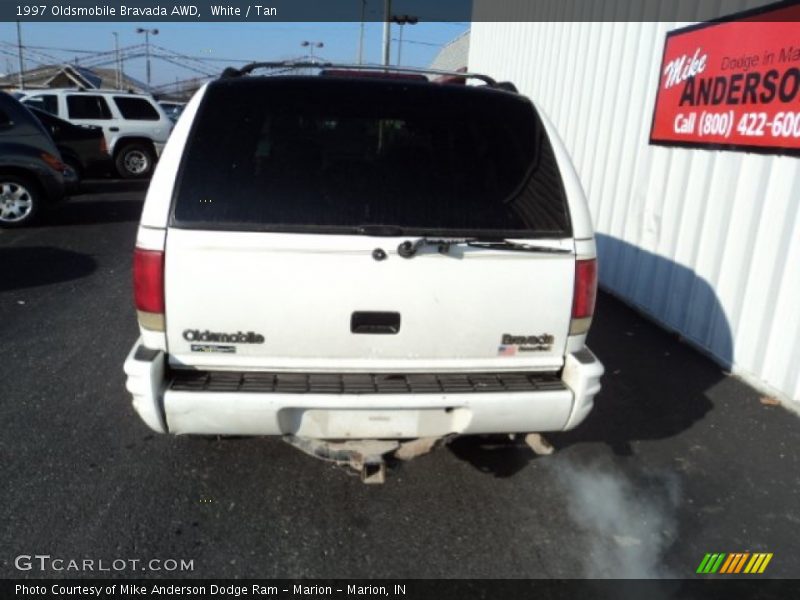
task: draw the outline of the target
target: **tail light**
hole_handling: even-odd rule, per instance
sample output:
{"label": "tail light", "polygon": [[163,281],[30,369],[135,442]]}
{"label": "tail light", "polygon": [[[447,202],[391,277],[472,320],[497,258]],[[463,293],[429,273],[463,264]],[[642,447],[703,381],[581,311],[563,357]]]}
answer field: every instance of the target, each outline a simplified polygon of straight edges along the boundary
{"label": "tail light", "polygon": [[46,152],[42,152],[41,155],[42,160],[50,167],[55,170],[59,172],[63,172],[67,167],[63,162],[56,157]]}
{"label": "tail light", "polygon": [[107,143],[104,136],[101,136],[99,141],[100,147],[100,152],[106,154],[108,154],[108,148]]}
{"label": "tail light", "polygon": [[570,326],[570,335],[574,335],[586,333],[590,326],[595,306],[597,283],[597,264],[596,259],[576,260],[572,314],[572,320]]}
{"label": "tail light", "polygon": [[165,331],[164,274],[164,251],[159,251],[136,248],[134,252],[133,272],[134,276],[134,296],[138,319],[141,326],[147,329],[158,331]]}

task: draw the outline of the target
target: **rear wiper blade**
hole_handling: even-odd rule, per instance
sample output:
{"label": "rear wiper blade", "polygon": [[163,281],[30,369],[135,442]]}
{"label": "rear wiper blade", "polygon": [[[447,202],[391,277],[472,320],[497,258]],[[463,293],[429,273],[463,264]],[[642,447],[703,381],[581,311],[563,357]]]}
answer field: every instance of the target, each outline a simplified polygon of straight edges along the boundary
{"label": "rear wiper blade", "polygon": [[440,238],[422,237],[413,242],[407,240],[401,243],[397,250],[399,255],[405,258],[412,258],[422,246],[436,246],[439,253],[448,254],[451,245],[464,244],[471,247],[515,251],[539,253],[567,254],[572,253],[572,249],[558,248],[515,242],[505,239],[463,238]]}
{"label": "rear wiper blade", "polygon": [[497,240],[493,240],[473,239],[466,242],[468,246],[473,247],[504,250],[541,253],[566,254],[572,253],[571,249],[537,245],[510,241],[505,239]]}

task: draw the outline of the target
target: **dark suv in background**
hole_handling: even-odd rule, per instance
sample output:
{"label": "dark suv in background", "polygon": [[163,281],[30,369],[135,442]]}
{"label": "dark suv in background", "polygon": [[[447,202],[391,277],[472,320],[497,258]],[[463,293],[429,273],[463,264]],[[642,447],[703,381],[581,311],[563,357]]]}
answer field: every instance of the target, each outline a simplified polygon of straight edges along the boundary
{"label": "dark suv in background", "polygon": [[64,197],[65,187],[76,184],[76,175],[64,162],[54,142],[41,123],[13,97],[5,93],[0,93],[0,227],[22,226],[31,223],[47,205],[60,200]]}
{"label": "dark suv in background", "polygon": [[108,150],[105,138],[101,128],[92,126],[78,126],[39,109],[28,106],[27,108],[42,124],[54,140],[64,162],[75,171],[79,179],[96,176],[100,178],[114,173],[114,165]]}

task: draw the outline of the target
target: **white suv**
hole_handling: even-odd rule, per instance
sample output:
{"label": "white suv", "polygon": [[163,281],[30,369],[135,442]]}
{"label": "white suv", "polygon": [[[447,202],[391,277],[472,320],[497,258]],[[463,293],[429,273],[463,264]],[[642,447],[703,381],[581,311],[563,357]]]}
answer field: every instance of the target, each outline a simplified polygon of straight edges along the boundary
{"label": "white suv", "polygon": [[98,126],[103,130],[108,148],[114,159],[118,174],[125,178],[146,178],[152,174],[157,160],[170,134],[173,124],[165,112],[151,96],[112,90],[43,89],[39,90],[24,90],[17,92],[22,103],[48,112],[78,125]]}
{"label": "white suv", "polygon": [[124,365],[135,409],[152,429],[167,434],[279,435],[312,454],[361,468],[367,478],[379,472],[387,451],[408,456],[452,435],[559,431],[573,428],[588,415],[599,387],[603,366],[585,345],[596,294],[595,242],[584,193],[558,135],[529,100],[484,76],[485,86],[434,83],[386,75],[363,77],[344,71],[303,76],[247,76],[254,66],[205,85],[185,108],[149,186],[134,252],[135,301],[141,333]]}

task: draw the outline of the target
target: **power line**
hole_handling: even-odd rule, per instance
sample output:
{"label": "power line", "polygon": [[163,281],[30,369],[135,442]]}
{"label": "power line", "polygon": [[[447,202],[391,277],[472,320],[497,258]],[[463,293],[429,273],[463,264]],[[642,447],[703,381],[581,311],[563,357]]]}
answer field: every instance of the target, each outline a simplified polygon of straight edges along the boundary
{"label": "power line", "polygon": [[32,49],[49,50],[61,51],[73,54],[76,53],[87,53],[92,54],[105,52],[102,50],[95,50],[79,49],[67,48],[59,47],[47,46],[25,45],[24,48]]}
{"label": "power line", "polygon": [[218,74],[215,72],[210,72],[199,69],[183,64],[178,61],[163,55],[152,54],[152,58],[158,58],[162,60],[195,72],[208,77],[212,77]]}
{"label": "power line", "polygon": [[[102,61],[102,64],[107,64],[109,60],[113,62],[116,60],[116,50],[110,50],[97,53],[93,56],[81,61],[81,65],[90,67],[94,65],[101,64],[97,61]],[[135,44],[118,49],[122,56],[123,60],[129,57],[134,58],[144,55],[145,44]],[[133,52],[134,50],[142,52],[134,55]]]}
{"label": "power line", "polygon": [[[0,48],[0,54],[1,54],[15,58],[18,58],[18,52],[15,50],[13,51],[2,48]],[[25,60],[28,62],[34,63],[36,66],[33,68],[38,68],[43,66],[47,66],[47,63],[44,63],[36,59],[30,57],[26,57]],[[15,72],[8,75],[17,75],[17,73]]]}
{"label": "power line", "polygon": [[207,64],[200,59],[181,54],[165,48],[160,46],[156,45],[152,46],[163,53],[167,53],[171,55],[180,59],[192,61],[195,65],[199,64],[205,69],[211,68]]}
{"label": "power line", "polygon": [[[48,60],[54,60],[58,61],[58,58],[52,55],[38,51],[28,52],[28,56],[40,56],[44,57]],[[0,43],[7,48],[13,48],[13,51],[18,54],[19,50],[17,45],[9,42],[0,42]],[[24,50],[30,47],[24,45],[23,44],[22,49]],[[35,58],[31,60],[35,60]]]}
{"label": "power line", "polygon": [[[411,44],[428,46],[437,47],[441,47],[447,44],[445,43],[435,43],[403,39],[403,44]],[[399,38],[392,38],[392,41],[400,41]]]}
{"label": "power line", "polygon": [[[117,64],[118,57],[124,62],[128,63],[133,60],[145,57],[145,44],[136,44],[120,48],[118,56],[116,49],[99,51],[51,46],[34,46],[22,45],[21,51],[24,58],[33,68],[67,65],[91,69],[105,67]],[[196,56],[180,53],[151,43],[151,57],[202,76],[183,80],[188,82],[215,77],[219,74],[219,69],[216,65],[220,63],[251,63],[253,58],[243,58]],[[17,58],[20,50],[16,45],[9,42],[0,41],[0,55]],[[171,82],[152,87],[152,89],[168,89],[176,84]],[[51,52],[78,54],[83,56],[58,57]],[[323,57],[315,57],[323,61]]]}

